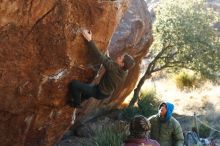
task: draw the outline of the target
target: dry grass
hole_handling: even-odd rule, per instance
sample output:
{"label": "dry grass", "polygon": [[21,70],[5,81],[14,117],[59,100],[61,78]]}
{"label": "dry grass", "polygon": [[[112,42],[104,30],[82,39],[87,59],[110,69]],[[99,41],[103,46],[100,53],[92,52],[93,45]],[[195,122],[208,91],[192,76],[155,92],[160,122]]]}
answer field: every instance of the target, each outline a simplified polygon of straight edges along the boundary
{"label": "dry grass", "polygon": [[[170,78],[170,79],[149,80],[146,81],[142,88],[142,90],[147,90],[150,88],[154,88],[159,96],[159,99],[165,101],[169,101],[175,104],[175,113],[180,114],[189,115],[193,115],[194,111],[195,112],[199,114],[208,114],[213,112],[220,113],[220,86],[214,85],[213,84],[209,82],[203,83],[203,85],[200,85],[200,88],[193,89],[187,90],[187,89],[182,91],[177,88],[174,81]],[[125,101],[125,104],[129,102],[133,94],[132,92]]]}

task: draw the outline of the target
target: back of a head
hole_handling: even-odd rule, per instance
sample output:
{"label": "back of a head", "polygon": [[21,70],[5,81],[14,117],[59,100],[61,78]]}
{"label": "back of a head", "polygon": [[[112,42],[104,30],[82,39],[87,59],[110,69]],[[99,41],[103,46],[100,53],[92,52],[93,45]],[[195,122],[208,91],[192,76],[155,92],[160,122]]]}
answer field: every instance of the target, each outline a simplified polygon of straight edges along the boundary
{"label": "back of a head", "polygon": [[151,127],[149,120],[145,117],[141,115],[136,115],[138,116],[135,116],[132,120],[130,124],[130,135],[134,137],[139,138],[146,137],[149,130],[150,130],[150,125]]}
{"label": "back of a head", "polygon": [[124,59],[124,67],[127,71],[128,70],[134,67],[135,63],[135,62],[132,56],[131,56],[127,54],[125,54],[124,57],[123,61]]}

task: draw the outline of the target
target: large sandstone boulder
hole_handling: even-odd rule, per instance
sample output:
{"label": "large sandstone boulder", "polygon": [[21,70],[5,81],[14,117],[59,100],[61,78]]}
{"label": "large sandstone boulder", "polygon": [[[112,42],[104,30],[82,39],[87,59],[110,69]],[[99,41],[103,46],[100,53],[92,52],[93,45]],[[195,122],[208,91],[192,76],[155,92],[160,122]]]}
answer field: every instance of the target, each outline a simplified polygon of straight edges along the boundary
{"label": "large sandstone boulder", "polygon": [[83,39],[79,32],[79,28],[84,27],[91,29],[94,34],[94,39],[101,50],[105,51],[109,43],[109,41],[124,11],[127,7],[127,0],[113,1],[76,0],[72,1],[68,0],[40,0],[36,1],[30,0],[18,0],[10,1],[4,0],[0,2],[0,132],[0,145],[10,146],[31,145],[29,146],[40,145],[51,145],[55,143],[71,125],[72,119],[74,119],[73,113],[73,109],[66,105],[67,98],[66,95],[68,82],[74,79],[80,80],[86,82],[91,82],[96,74],[94,67],[97,62],[95,58],[87,53],[87,49]]}
{"label": "large sandstone boulder", "polygon": [[[139,64],[142,58],[147,52],[152,40],[150,16],[149,18],[144,0],[131,0],[132,5],[117,30],[118,33],[125,25],[127,34],[120,38],[119,35],[113,35],[121,18],[128,6],[129,0],[108,1],[98,0],[76,0],[72,1],[68,0],[49,0],[45,1],[19,0],[10,1],[4,0],[0,2],[0,94],[0,141],[1,145],[11,145],[15,146],[26,145],[52,145],[61,138],[65,132],[74,122],[76,118],[80,121],[86,121],[101,111],[108,110],[119,105],[133,89],[137,80],[139,72]],[[68,98],[66,94],[68,90],[67,86],[70,81],[74,79],[89,83],[94,82],[99,68],[99,64],[93,56],[87,52],[87,48],[79,31],[82,26],[92,30],[94,39],[98,47],[104,52],[106,51],[108,46],[112,57],[116,56],[118,53],[129,52],[135,59],[137,63],[134,69],[130,72],[127,80],[122,88],[118,89],[112,97],[103,101],[99,101],[91,99],[83,104],[84,108],[77,111],[69,107],[66,102]],[[119,47],[109,45],[112,35],[114,39],[110,43],[117,43]],[[124,46],[118,40],[124,40]],[[127,20],[128,24],[122,22]]]}

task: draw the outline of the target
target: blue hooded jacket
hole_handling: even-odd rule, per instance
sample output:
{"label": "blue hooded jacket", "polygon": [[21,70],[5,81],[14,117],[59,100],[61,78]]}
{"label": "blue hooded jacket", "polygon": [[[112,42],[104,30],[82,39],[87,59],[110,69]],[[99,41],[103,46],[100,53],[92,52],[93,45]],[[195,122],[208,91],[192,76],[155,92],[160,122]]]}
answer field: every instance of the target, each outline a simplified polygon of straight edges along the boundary
{"label": "blue hooded jacket", "polygon": [[158,141],[159,142],[161,146],[183,146],[183,143],[184,139],[182,129],[179,122],[173,117],[172,118],[173,109],[174,111],[174,106],[173,104],[168,102],[165,102],[161,104],[160,103],[159,110],[163,104],[165,104],[167,109],[166,117],[162,118],[159,113],[150,117],[149,120],[151,124],[151,128],[150,133],[151,138]]}
{"label": "blue hooded jacket", "polygon": [[174,109],[174,105],[172,103],[166,102],[164,102],[160,104],[159,109],[160,109],[163,104],[166,104],[167,110],[166,117],[165,118],[165,122],[167,122],[171,117]]}

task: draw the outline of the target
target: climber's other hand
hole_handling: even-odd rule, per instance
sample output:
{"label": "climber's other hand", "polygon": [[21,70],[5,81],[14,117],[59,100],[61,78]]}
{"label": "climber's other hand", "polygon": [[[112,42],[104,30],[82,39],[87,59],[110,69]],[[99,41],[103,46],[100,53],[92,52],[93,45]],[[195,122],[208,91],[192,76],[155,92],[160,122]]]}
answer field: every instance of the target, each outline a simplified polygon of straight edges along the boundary
{"label": "climber's other hand", "polygon": [[91,31],[86,29],[83,29],[81,30],[82,34],[87,41],[91,41],[92,39],[92,32]]}

